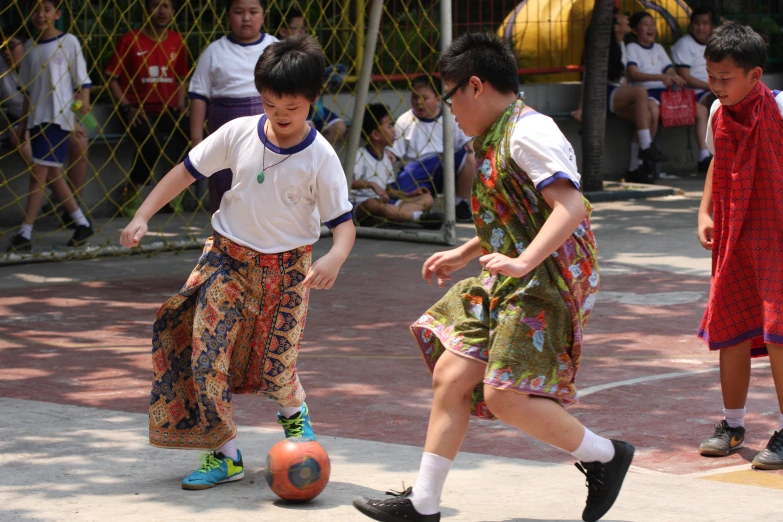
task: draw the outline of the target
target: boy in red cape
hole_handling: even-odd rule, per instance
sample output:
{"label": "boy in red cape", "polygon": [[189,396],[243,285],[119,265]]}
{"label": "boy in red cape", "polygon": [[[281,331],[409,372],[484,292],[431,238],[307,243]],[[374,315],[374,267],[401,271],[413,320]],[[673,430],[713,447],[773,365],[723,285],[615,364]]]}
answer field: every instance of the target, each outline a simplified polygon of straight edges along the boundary
{"label": "boy in red cape", "polygon": [[[708,305],[698,334],[712,350],[720,350],[720,374],[724,408],[724,420],[716,426],[714,434],[700,445],[700,454],[710,456],[724,456],[743,446],[745,437],[744,417],[751,372],[750,357],[769,356],[779,404],[783,408],[783,266],[779,252],[783,231],[783,94],[769,89],[760,81],[767,56],[764,40],[749,27],[728,22],[714,31],[708,41],[705,53],[710,88],[717,98],[711,109],[706,141],[714,156],[708,172],[698,219],[699,240],[703,247],[712,251],[712,286]],[[783,469],[783,412],[779,426],[766,447],[753,459],[753,467],[760,469]]]}

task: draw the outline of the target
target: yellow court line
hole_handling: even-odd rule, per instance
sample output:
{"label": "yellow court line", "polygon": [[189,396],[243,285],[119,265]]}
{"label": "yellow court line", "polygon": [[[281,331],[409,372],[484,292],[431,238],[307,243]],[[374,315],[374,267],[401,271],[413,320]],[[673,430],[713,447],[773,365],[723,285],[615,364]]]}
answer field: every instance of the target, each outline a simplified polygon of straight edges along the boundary
{"label": "yellow court line", "polygon": [[766,488],[783,490],[783,475],[772,472],[759,470],[747,469],[745,470],[707,476],[702,478],[702,480],[709,480],[719,482]]}

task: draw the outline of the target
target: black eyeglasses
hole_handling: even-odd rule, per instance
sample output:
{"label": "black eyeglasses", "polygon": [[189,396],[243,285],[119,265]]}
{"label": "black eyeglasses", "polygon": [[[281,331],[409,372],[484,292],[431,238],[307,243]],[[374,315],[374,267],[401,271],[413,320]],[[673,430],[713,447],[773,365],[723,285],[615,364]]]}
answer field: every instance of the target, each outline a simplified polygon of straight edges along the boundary
{"label": "black eyeglasses", "polygon": [[451,90],[442,97],[442,102],[451,109],[452,105],[451,99],[458,91],[460,89],[469,82],[470,78],[471,77],[467,77],[462,80]]}

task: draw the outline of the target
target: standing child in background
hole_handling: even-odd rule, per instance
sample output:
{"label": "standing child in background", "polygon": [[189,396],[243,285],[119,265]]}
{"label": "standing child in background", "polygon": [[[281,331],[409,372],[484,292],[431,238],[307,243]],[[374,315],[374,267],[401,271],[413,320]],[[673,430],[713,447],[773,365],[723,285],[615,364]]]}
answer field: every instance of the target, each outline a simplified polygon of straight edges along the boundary
{"label": "standing child in background", "polygon": [[427,215],[434,205],[434,199],[427,189],[422,187],[410,192],[404,192],[391,187],[395,180],[393,164],[384,150],[394,142],[395,130],[392,117],[387,107],[382,104],[371,104],[366,108],[362,129],[367,145],[357,151],[352,188],[352,196],[355,206],[354,215],[359,223],[371,217],[375,217],[398,222],[419,222],[427,228],[440,228],[443,216]]}
{"label": "standing child in background", "polygon": [[[228,0],[228,20],[231,33],[210,44],[201,55],[191,78],[189,93],[191,99],[190,120],[190,135],[193,147],[203,140],[204,122],[206,118],[209,134],[214,133],[225,123],[239,117],[263,114],[262,100],[253,83],[253,72],[258,59],[267,47],[278,40],[274,37],[261,31],[264,22],[265,6],[263,0]],[[229,169],[209,177],[209,189],[211,212],[218,211],[223,194],[232,186],[232,174]]]}
{"label": "standing child in background", "polygon": [[61,16],[60,0],[40,0],[32,4],[31,23],[38,33],[36,39],[26,42],[19,77],[26,94],[18,133],[23,136],[28,129],[31,137],[33,164],[24,222],[18,234],[11,239],[8,251],[31,251],[33,225],[42,207],[47,180],[51,185],[54,194],[64,207],[76,228],[67,246],[81,246],[95,232],[79,207],[63,174],[63,165],[66,159],[71,133],[76,124],[76,117],[71,108],[74,102],[81,102],[81,115],[90,111],[89,89],[91,85],[80,43],[76,36],[56,30],[55,23]]}
{"label": "standing child in background", "polygon": [[783,92],[770,90],[760,81],[768,52],[762,37],[745,25],[727,23],[714,30],[707,43],[705,54],[709,85],[717,100],[711,107],[706,143],[714,155],[707,177],[698,219],[698,237],[703,247],[712,251],[712,277],[709,301],[698,334],[712,350],[720,350],[720,376],[724,419],[716,427],[714,434],[700,445],[700,454],[708,456],[725,456],[743,446],[746,434],[744,424],[745,408],[751,377],[751,358],[769,355],[780,411],[779,425],[764,450],[757,454],[752,463],[757,469],[783,469],[783,287],[783,268],[779,248],[783,235]]}
{"label": "standing child in background", "polygon": [[[423,75],[411,79],[411,109],[398,117],[396,123],[396,139],[394,145],[389,149],[397,159],[405,163],[398,176],[399,189],[409,191],[425,186],[431,193],[442,192],[443,177],[442,158],[444,149],[443,140],[443,125],[441,93],[442,89],[441,80]],[[469,202],[471,185],[474,173],[475,161],[470,143],[471,139],[455,123],[454,127],[456,218],[458,222],[472,222],[472,215]]]}
{"label": "standing child in background", "polygon": [[716,99],[709,87],[704,55],[707,41],[712,31],[717,25],[717,17],[714,11],[708,7],[699,7],[693,10],[690,18],[689,33],[678,40],[671,48],[672,57],[677,72],[685,81],[687,86],[696,91],[697,103],[697,118],[695,128],[697,142],[700,150],[699,155],[698,168],[699,172],[707,173],[712,157],[705,142],[709,109]]}
{"label": "standing child in background", "polygon": [[18,76],[19,69],[24,53],[24,45],[27,40],[27,36],[21,25],[16,24],[2,27],[2,53],[0,61],[0,104],[2,108],[0,115],[3,119],[0,123],[0,134],[6,133],[13,148],[17,150],[27,165],[32,165],[32,154],[28,133],[19,136],[19,129],[21,121],[24,102],[24,95],[20,89],[20,82]]}
{"label": "standing child in background", "polygon": [[[184,489],[204,489],[243,478],[243,460],[235,442],[236,428],[233,417],[233,394],[267,395],[279,404],[278,422],[283,425],[285,437],[302,436],[315,438],[296,367],[298,346],[303,333],[310,289],[330,289],[353,245],[355,233],[344,172],[335,151],[322,136],[306,124],[310,106],[321,92],[325,61],[322,50],[312,37],[295,37],[269,46],[257,63],[254,77],[267,114],[234,119],[209,136],[159,182],[122,233],[121,244],[127,247],[136,246],[147,231],[147,223],[154,214],[196,180],[231,167],[232,185],[212,218],[213,235],[185,286],[159,309],[153,328],[152,356],[154,375],[150,404],[150,443],[156,447],[212,450],[202,456],[199,468],[181,482]],[[311,266],[311,245],[319,239],[321,220],[332,230],[334,239],[332,249]]]}
{"label": "standing child in background", "polygon": [[479,169],[473,181],[472,209],[478,236],[454,250],[436,253],[423,264],[423,279],[437,278],[440,285],[476,257],[484,267],[480,275],[457,283],[410,328],[433,375],[434,398],[419,475],[413,487],[388,500],[355,499],[354,506],[368,517],[385,522],[437,522],[440,518],[440,498],[450,467],[466,436],[471,414],[485,418],[496,418],[544,442],[568,452],[582,463],[576,465],[586,477],[589,492],[582,520],[592,522],[601,518],[615,502],[634,455],[633,445],[597,436],[564,409],[578,400],[574,377],[581,363],[583,328],[594,304],[599,282],[596,247],[589,220],[590,206],[582,196],[574,151],[553,120],[526,107],[520,95],[516,59],[508,47],[493,34],[469,33],[455,40],[440,58],[439,68],[448,92],[444,96],[464,132],[474,136]]}

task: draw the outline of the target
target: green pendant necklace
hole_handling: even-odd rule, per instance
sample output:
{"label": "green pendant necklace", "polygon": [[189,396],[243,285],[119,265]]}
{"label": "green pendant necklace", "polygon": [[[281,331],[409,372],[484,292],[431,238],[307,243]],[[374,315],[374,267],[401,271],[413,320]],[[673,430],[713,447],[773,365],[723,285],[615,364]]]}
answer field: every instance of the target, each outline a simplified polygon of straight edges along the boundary
{"label": "green pendant necklace", "polygon": [[[280,161],[269,166],[265,166],[265,153],[267,149],[267,128],[268,118],[264,125],[264,139],[263,143],[264,147],[262,157],[262,168],[261,172],[257,176],[257,183],[262,184],[265,180],[265,170],[279,165],[288,159],[296,153],[290,154]],[[302,144],[309,134],[310,130],[308,125],[307,130],[305,135],[297,146],[297,147]]]}

